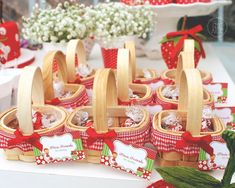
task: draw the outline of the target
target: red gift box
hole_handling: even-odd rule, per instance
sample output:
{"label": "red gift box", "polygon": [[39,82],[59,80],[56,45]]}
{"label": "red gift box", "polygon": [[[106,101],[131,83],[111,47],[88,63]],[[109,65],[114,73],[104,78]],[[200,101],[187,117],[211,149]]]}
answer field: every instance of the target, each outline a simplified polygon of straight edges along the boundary
{"label": "red gift box", "polygon": [[20,37],[18,28],[15,22],[11,21],[6,21],[8,22],[2,22],[4,23],[0,24],[0,49],[2,52],[2,56],[6,61],[10,61],[20,56]]}
{"label": "red gift box", "polygon": [[114,48],[110,49],[106,48],[101,48],[102,55],[103,59],[104,66],[105,68],[109,68],[116,69],[117,65],[117,58],[118,48]]}

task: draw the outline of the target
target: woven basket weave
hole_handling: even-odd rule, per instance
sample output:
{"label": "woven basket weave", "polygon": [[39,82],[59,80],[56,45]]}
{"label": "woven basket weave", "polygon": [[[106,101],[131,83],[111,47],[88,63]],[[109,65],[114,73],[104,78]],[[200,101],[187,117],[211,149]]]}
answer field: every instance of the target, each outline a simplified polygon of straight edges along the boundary
{"label": "woven basket weave", "polygon": [[[20,131],[24,136],[31,135],[35,132],[41,135],[52,135],[58,133],[63,132],[65,123],[67,116],[66,111],[62,108],[44,104],[43,82],[42,78],[42,74],[40,69],[35,67],[26,67],[23,71],[20,78],[19,83],[18,93],[17,108],[13,108],[6,112],[1,115],[0,124],[0,146],[5,149],[5,155],[8,160],[21,160],[27,162],[31,162],[35,160],[33,153],[33,148],[31,144],[23,142],[22,144],[18,144],[14,146],[8,146],[8,141],[15,138],[14,132],[16,130],[7,126],[13,120],[17,119]],[[34,130],[32,122],[32,109],[33,109],[42,113],[44,112],[56,114],[58,120],[52,124],[50,128],[46,128],[37,130]]]}
{"label": "woven basket weave", "polygon": [[[86,91],[85,86],[76,84],[69,84],[67,81],[68,74],[66,65],[65,56],[61,51],[50,51],[52,52],[48,52],[44,59],[42,69],[44,88],[44,94],[46,102],[46,103],[65,107],[66,108],[75,108],[79,106],[86,105],[88,102],[88,97]],[[53,87],[53,80],[54,74],[58,73],[60,80],[64,82],[64,87],[65,91],[68,91],[72,93],[72,95],[68,97],[64,98],[59,98],[59,102],[54,103],[55,99],[55,95]],[[57,73],[53,72],[53,66],[55,61],[58,65],[58,71]]]}
{"label": "woven basket weave", "polygon": [[[119,104],[124,105],[140,105],[144,106],[148,105],[153,102],[153,98],[151,89],[148,85],[142,84],[133,84],[132,81],[132,67],[133,69],[130,59],[130,51],[127,49],[120,49],[118,50],[117,69],[117,92],[118,94]],[[129,87],[133,92],[133,93],[137,94],[141,97],[137,99],[130,99],[129,96]]]}
{"label": "woven basket weave", "polygon": [[[192,65],[193,65],[193,56],[191,52],[181,52],[179,56],[179,61],[177,65],[175,84],[176,85],[171,85],[170,87],[174,88],[179,87],[180,82],[180,78],[182,70],[187,69],[194,69]],[[178,104],[178,100],[169,99],[164,96],[162,92],[165,87],[168,87],[166,86],[160,86],[156,91],[156,96],[155,100],[156,104],[162,105],[164,110],[169,109],[176,109]],[[203,104],[206,105],[211,106],[213,109],[214,107],[214,98],[211,93],[204,89],[203,92]]]}
{"label": "woven basket weave", "polygon": [[181,74],[180,82],[180,86],[179,105],[177,110],[166,110],[161,112],[157,114],[153,117],[153,127],[151,135],[151,139],[156,148],[159,153],[160,166],[188,166],[197,167],[198,156],[200,148],[196,145],[188,146],[181,149],[176,148],[176,142],[182,139],[183,131],[174,131],[166,130],[162,128],[162,119],[170,113],[174,112],[175,113],[182,118],[185,123],[185,130],[190,132],[194,137],[200,137],[206,135],[211,135],[213,140],[221,140],[220,136],[224,129],[222,121],[217,118],[212,119],[213,128],[213,132],[201,132],[202,111],[203,105],[202,98],[203,100],[203,89],[200,74],[198,70],[194,69],[186,69]]}
{"label": "woven basket weave", "polygon": [[66,58],[68,81],[70,83],[76,83],[76,81],[79,81],[79,84],[86,85],[84,86],[88,89],[90,89],[93,87],[93,83],[95,72],[93,69],[92,73],[88,77],[77,79],[78,78],[76,72],[76,66],[79,64],[86,64],[86,54],[84,46],[82,41],[78,39],[73,39],[75,40],[70,40],[68,44],[66,54]]}
{"label": "woven basket weave", "polygon": [[154,69],[147,69],[151,75],[151,78],[145,78],[144,75],[143,69],[138,69],[136,65],[136,56],[135,43],[132,41],[126,41],[124,45],[125,48],[130,50],[130,59],[132,66],[132,80],[135,82],[133,83],[146,84],[148,85],[153,84],[159,81],[158,75]]}
{"label": "woven basket weave", "polygon": [[[94,83],[93,102],[92,101],[93,106],[81,107],[77,108],[69,117],[67,121],[66,131],[79,131],[82,139],[86,154],[86,158],[88,162],[95,163],[99,163],[101,155],[101,151],[104,143],[102,139],[98,140],[90,146],[87,145],[88,134],[86,133],[87,127],[78,126],[74,124],[74,118],[75,114],[79,111],[84,111],[88,112],[89,116],[93,117],[94,127],[97,133],[106,133],[111,130],[115,130],[117,134],[117,138],[136,144],[143,145],[149,137],[150,121],[150,117],[148,112],[143,109],[144,117],[137,127],[120,127],[121,121],[126,117],[125,112],[127,107],[122,106],[118,106],[116,83],[115,76],[114,72],[110,69],[101,69],[96,72]],[[108,127],[107,122],[108,117],[112,119],[113,125],[110,127]]]}

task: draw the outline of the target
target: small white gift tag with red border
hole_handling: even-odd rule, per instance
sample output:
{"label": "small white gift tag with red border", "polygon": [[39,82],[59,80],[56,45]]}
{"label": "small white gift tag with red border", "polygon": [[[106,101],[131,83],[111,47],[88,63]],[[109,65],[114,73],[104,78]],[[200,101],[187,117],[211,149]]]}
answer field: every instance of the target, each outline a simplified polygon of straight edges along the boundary
{"label": "small white gift tag with red border", "polygon": [[82,141],[80,137],[79,132],[67,132],[69,133],[64,133],[51,136],[43,136],[40,138],[40,142],[42,145],[42,150],[41,152],[38,148],[34,148],[34,154],[36,158],[36,164],[40,165],[43,164],[72,161],[85,159],[85,156],[82,144]]}
{"label": "small white gift tag with red border", "polygon": [[202,171],[217,170],[223,170],[226,168],[229,157],[229,151],[227,147],[225,142],[214,141],[210,144],[214,150],[214,156],[212,157],[203,150],[201,149],[199,154],[199,158],[198,169]]}
{"label": "small white gift tag with red border", "polygon": [[235,130],[235,107],[216,107],[214,110],[214,114],[223,121],[227,129],[230,129]]}
{"label": "small white gift tag with red border", "polygon": [[216,104],[226,103],[227,101],[228,85],[228,83],[213,82],[215,83],[211,83],[203,86],[209,91],[209,92],[213,94],[214,98],[215,104],[218,103]]}
{"label": "small white gift tag with red border", "polygon": [[113,141],[114,147],[114,152],[112,153],[109,148],[105,143],[104,145],[100,161],[101,164],[120,170],[145,179],[150,180],[151,174],[153,169],[155,157],[156,157],[156,153],[153,150],[140,146],[123,141],[119,140],[115,140]]}

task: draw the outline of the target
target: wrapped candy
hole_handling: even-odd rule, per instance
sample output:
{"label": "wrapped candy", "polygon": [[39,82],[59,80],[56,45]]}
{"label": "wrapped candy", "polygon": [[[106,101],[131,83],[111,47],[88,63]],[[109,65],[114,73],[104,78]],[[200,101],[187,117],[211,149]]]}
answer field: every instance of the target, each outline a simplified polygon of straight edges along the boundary
{"label": "wrapped candy", "polygon": [[183,129],[183,125],[182,118],[178,116],[174,113],[169,113],[169,115],[165,116],[162,120],[162,127],[165,129],[175,131],[182,131]]}
{"label": "wrapped candy", "polygon": [[64,83],[61,81],[60,81],[58,77],[57,77],[53,79],[53,87],[56,99],[57,98],[66,98],[72,96],[72,93],[69,91],[65,91],[64,88]]}
{"label": "wrapped candy", "polygon": [[80,75],[79,76],[83,77],[84,78],[85,78],[91,75],[92,71],[93,71],[91,67],[87,64],[79,64],[76,69],[76,73]]}
{"label": "wrapped candy", "polygon": [[78,126],[85,126],[89,118],[89,116],[88,112],[83,111],[79,111],[75,114],[74,119],[74,124],[76,124]]}
{"label": "wrapped candy", "polygon": [[212,108],[210,106],[206,105],[207,106],[204,106],[202,114],[202,126],[201,131],[204,132],[212,132],[213,130],[213,125],[211,120],[213,117],[214,116]]}
{"label": "wrapped candy", "polygon": [[139,99],[140,97],[138,95],[134,94],[132,89],[129,88],[128,92],[129,98],[134,99]]}
{"label": "wrapped candy", "polygon": [[163,96],[170,99],[177,100],[178,100],[179,93],[179,89],[175,87],[169,86],[165,86],[163,90],[162,91]]}
{"label": "wrapped candy", "polygon": [[142,112],[141,108],[140,108],[136,106],[133,106],[129,107],[126,111],[126,116],[130,118],[136,123],[137,123],[141,122],[144,116],[143,112]]}
{"label": "wrapped candy", "polygon": [[144,77],[144,78],[151,79],[152,77],[152,76],[149,70],[147,69],[143,69]]}
{"label": "wrapped candy", "polygon": [[52,123],[54,123],[55,122],[57,118],[55,114],[46,114],[38,112],[39,111],[32,110],[32,120],[34,127],[35,130],[37,130],[41,128],[50,128]]}

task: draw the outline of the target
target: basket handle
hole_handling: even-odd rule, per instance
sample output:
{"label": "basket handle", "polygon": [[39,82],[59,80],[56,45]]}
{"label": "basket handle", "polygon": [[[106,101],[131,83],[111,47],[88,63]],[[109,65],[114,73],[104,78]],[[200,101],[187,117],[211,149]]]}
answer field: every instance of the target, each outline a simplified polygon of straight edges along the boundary
{"label": "basket handle", "polygon": [[201,125],[202,114],[203,104],[203,87],[201,78],[200,73],[197,69],[186,69],[182,71],[180,81],[180,88],[179,99],[178,110],[187,112],[187,116],[186,131],[188,131],[193,135],[200,135]]}
{"label": "basket handle", "polygon": [[135,80],[136,76],[136,68],[137,70],[136,63],[136,52],[135,45],[134,41],[126,41],[124,44],[124,48],[129,49],[130,51],[130,58],[132,69],[132,81]]}
{"label": "basket handle", "polygon": [[93,112],[94,126],[95,130],[99,133],[104,133],[108,131],[107,118],[107,107],[110,106],[116,106],[118,105],[117,96],[116,81],[114,72],[110,69],[100,69],[96,71],[94,82],[93,93],[92,101],[93,105]]}
{"label": "basket handle", "polygon": [[19,81],[18,96],[17,96],[19,100],[17,100],[17,116],[19,124],[19,128],[22,133],[25,134],[32,134],[34,131],[32,120],[32,103],[36,106],[40,106],[44,105],[43,81],[41,71],[39,67],[29,66],[28,66],[23,69]]}
{"label": "basket handle", "polygon": [[130,53],[129,49],[120,49],[118,50],[117,65],[117,87],[118,99],[120,99],[122,101],[128,101],[129,99],[129,84],[132,83],[132,68],[130,64]]}
{"label": "basket handle", "polygon": [[194,54],[195,45],[195,41],[192,39],[185,39],[184,42],[184,47],[183,51],[186,52],[192,52]]}
{"label": "basket handle", "polygon": [[192,52],[181,52],[179,56],[176,70],[176,78],[175,83],[176,81],[176,86],[179,87],[181,75],[181,72],[185,69],[194,69],[194,57]]}
{"label": "basket handle", "polygon": [[58,64],[59,70],[59,76],[61,80],[65,83],[67,83],[67,69],[65,59],[65,55],[60,51],[49,51],[44,58],[44,61],[42,66],[42,70],[44,89],[44,95],[46,100],[50,100],[54,98],[53,79],[53,64],[55,60]]}
{"label": "basket handle", "polygon": [[75,56],[77,53],[77,56],[79,64],[86,64],[86,55],[85,48],[82,41],[78,39],[72,39],[74,40],[70,40],[67,46],[66,57],[67,70],[68,76],[68,81],[70,82],[74,82],[72,81],[76,80],[76,61]]}

